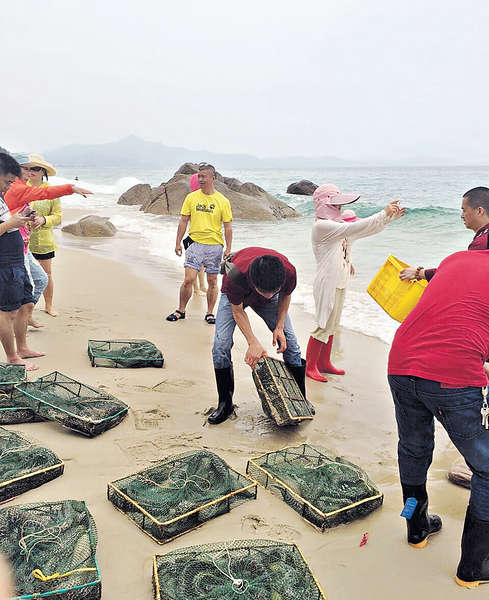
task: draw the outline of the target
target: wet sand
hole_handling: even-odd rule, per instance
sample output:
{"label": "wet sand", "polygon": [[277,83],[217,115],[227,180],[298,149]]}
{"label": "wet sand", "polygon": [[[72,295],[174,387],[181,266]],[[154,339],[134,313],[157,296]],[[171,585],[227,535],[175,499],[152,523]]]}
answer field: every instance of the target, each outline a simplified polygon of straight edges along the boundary
{"label": "wet sand", "polygon": [[[64,499],[85,499],[96,521],[99,535],[98,557],[102,575],[104,600],[147,600],[151,597],[152,556],[185,546],[244,538],[265,538],[297,542],[330,600],[361,598],[455,598],[466,592],[452,581],[459,556],[459,546],[468,491],[447,482],[446,471],[458,455],[443,431],[437,426],[437,448],[430,474],[429,488],[432,510],[443,516],[443,531],[421,551],[407,546],[396,462],[396,434],[394,412],[385,376],[388,346],[379,340],[345,330],[339,336],[334,360],[348,371],[345,376],[331,376],[328,384],[307,381],[308,397],[317,407],[314,421],[279,430],[264,417],[248,366],[244,365],[245,340],[239,331],[235,332],[234,363],[235,367],[237,416],[216,427],[205,425],[205,412],[217,402],[211,357],[214,327],[204,323],[205,301],[200,297],[192,298],[185,321],[170,324],[163,319],[176,305],[178,283],[163,266],[147,263],[140,270],[144,277],[137,276],[135,268],[84,251],[95,242],[76,241],[77,250],[61,248],[54,262],[56,306],[61,315],[55,319],[37,310],[35,315],[46,327],[28,334],[32,347],[48,352],[46,357],[38,360],[41,375],[57,370],[82,382],[103,388],[132,406],[129,415],[119,426],[94,439],[87,439],[50,422],[10,426],[54,450],[66,462],[65,475],[12,501],[16,504]],[[245,473],[247,459],[258,454],[305,442],[322,445],[363,467],[385,495],[384,506],[362,520],[320,533],[268,491],[259,488],[258,497],[168,544],[159,546],[116,510],[106,499],[107,482],[134,472],[166,456],[192,449],[208,449],[221,455],[235,470]],[[162,349],[165,359],[164,369],[117,370],[91,367],[86,352],[88,338],[147,338]],[[304,353],[312,317],[294,308],[291,316]],[[272,357],[271,335],[263,324],[253,316],[252,322]],[[369,534],[367,545],[359,547],[364,532]],[[480,597],[488,591],[482,587],[471,595]]]}

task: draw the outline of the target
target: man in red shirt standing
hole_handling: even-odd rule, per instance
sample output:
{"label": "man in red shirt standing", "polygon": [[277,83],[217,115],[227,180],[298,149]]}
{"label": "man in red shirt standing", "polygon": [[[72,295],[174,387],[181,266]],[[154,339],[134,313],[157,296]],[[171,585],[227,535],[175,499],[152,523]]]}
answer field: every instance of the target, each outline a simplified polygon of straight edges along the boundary
{"label": "man in red shirt standing", "polygon": [[249,306],[263,319],[273,335],[273,346],[277,345],[277,353],[283,353],[284,360],[305,398],[305,362],[301,357],[301,352],[288,313],[292,293],[296,286],[296,269],[285,256],[273,250],[259,247],[249,247],[234,253],[223,278],[222,293],[216,317],[216,329],[212,353],[219,400],[218,407],[208,418],[209,423],[218,424],[226,420],[233,410],[234,381],[231,357],[234,330],[237,324],[249,344],[244,361],[253,369],[261,358],[268,355],[252,330],[245,308]]}
{"label": "man in red shirt standing", "polygon": [[[489,250],[489,188],[480,186],[467,191],[462,198],[461,216],[466,228],[475,232],[474,237],[467,250]],[[404,280],[423,279],[430,281],[438,270],[435,268],[424,269],[424,267],[409,267],[404,269],[400,273],[400,278]]]}
{"label": "man in red shirt standing", "polygon": [[489,352],[489,251],[456,252],[441,262],[436,274],[417,305],[398,329],[389,354],[388,377],[395,405],[399,439],[398,450],[398,461],[407,521],[408,543],[419,548],[425,547],[428,536],[441,530],[441,519],[436,515],[428,515],[428,498],[426,488],[427,471],[431,463],[434,446],[434,416],[439,420],[473,472],[469,505],[467,509],[462,540],[462,552],[456,579],[457,583],[465,587],[474,587],[483,582],[489,582],[489,407],[487,399],[487,377],[483,366]]}

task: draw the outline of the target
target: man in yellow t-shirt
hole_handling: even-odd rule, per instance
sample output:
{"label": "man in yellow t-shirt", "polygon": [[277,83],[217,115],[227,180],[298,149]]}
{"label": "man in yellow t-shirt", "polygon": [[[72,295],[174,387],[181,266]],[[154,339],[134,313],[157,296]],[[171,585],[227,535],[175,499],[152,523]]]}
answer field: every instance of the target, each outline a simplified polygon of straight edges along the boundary
{"label": "man in yellow t-shirt", "polygon": [[[180,288],[179,303],[179,308],[165,318],[169,321],[175,321],[186,318],[185,310],[193,290],[193,284],[203,265],[205,269],[208,284],[207,297],[207,312],[204,318],[208,324],[215,324],[215,317],[213,313],[218,294],[217,279],[223,254],[224,240],[226,244],[224,256],[231,254],[232,232],[232,213],[229,200],[214,188],[214,183],[216,176],[215,167],[206,163],[201,163],[199,167],[198,180],[200,188],[187,195],[181,209],[181,217],[177,231],[175,251],[178,257],[182,255],[182,239],[190,222],[189,236],[183,241],[185,248],[185,278]],[[222,232],[224,224],[224,239]]]}

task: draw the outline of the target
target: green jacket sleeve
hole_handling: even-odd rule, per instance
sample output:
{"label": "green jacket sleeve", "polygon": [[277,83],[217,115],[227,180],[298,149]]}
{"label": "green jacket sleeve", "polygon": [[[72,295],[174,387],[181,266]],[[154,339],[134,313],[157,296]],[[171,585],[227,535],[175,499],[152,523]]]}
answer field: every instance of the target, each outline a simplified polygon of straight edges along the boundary
{"label": "green jacket sleeve", "polygon": [[57,199],[52,200],[52,205],[51,210],[49,215],[45,216],[46,222],[45,226],[51,228],[56,226],[60,224],[62,220],[62,213],[61,202],[59,198],[55,198]]}

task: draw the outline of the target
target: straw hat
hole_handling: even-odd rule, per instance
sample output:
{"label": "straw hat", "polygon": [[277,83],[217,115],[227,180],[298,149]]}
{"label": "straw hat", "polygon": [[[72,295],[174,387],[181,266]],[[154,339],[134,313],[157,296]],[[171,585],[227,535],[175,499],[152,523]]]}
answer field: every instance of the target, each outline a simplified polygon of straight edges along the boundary
{"label": "straw hat", "polygon": [[41,155],[35,154],[29,154],[29,164],[32,166],[36,166],[44,168],[46,171],[48,176],[56,176],[57,172],[53,165],[47,162]]}

